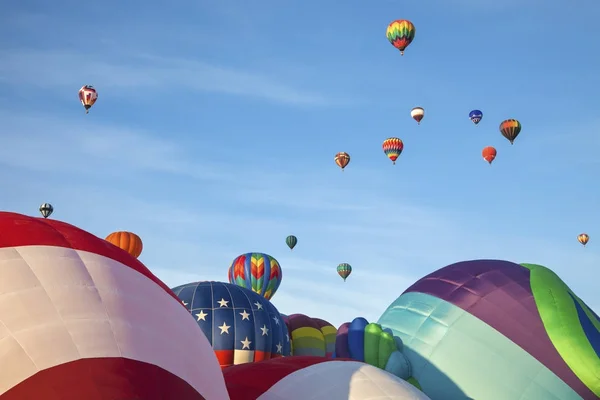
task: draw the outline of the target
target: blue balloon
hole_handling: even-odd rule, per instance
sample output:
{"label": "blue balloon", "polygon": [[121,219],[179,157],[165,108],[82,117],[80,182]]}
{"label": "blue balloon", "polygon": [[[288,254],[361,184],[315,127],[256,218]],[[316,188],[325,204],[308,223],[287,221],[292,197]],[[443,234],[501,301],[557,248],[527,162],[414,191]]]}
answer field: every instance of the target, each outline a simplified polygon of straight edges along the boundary
{"label": "blue balloon", "polygon": [[469,117],[474,124],[477,125],[481,120],[483,116],[483,115],[482,111],[478,110],[473,110],[469,113]]}
{"label": "blue balloon", "polygon": [[264,297],[245,288],[229,283],[204,281],[186,284],[172,289],[192,315],[204,334],[211,344],[222,367],[290,355],[290,343],[286,324],[278,311],[272,303]]}
{"label": "blue balloon", "polygon": [[353,320],[350,324],[348,328],[348,345],[349,351],[352,357],[357,360],[364,361],[365,357],[364,341],[365,333],[365,328],[369,323],[365,318],[359,317]]}

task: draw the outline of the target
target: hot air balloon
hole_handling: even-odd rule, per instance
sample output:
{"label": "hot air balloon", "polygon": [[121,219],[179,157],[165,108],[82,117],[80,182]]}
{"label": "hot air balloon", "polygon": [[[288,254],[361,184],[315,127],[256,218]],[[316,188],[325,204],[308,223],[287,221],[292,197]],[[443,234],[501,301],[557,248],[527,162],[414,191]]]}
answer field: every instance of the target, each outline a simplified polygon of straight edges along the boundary
{"label": "hot air balloon", "polygon": [[521,131],[521,124],[518,120],[514,119],[507,119],[501,123],[499,127],[501,134],[513,144],[515,140]]}
{"label": "hot air balloon", "polygon": [[290,345],[287,328],[281,316],[275,306],[261,295],[239,286],[227,283],[206,281],[186,284],[172,289],[189,311],[207,339],[211,343],[215,354],[222,368],[245,363],[250,363],[290,355]]}
{"label": "hot air balloon", "polygon": [[418,400],[431,400],[425,394],[401,379],[375,367],[358,361],[339,359],[334,360],[316,356],[295,356],[269,360],[258,363],[237,365],[224,370],[223,374],[231,400],[274,400],[278,399],[293,400]]}
{"label": "hot air balloon", "polygon": [[228,278],[230,283],[249,289],[263,296],[268,300],[273,297],[282,281],[282,270],[278,261],[271,256],[263,253],[247,253],[239,256],[234,259],[228,271]]}
{"label": "hot air balloon", "polygon": [[578,241],[585,247],[586,245],[589,241],[589,235],[585,233],[582,233],[577,236]]}
{"label": "hot air balloon", "polygon": [[414,26],[410,21],[406,20],[395,20],[389,24],[386,31],[386,35],[390,43],[396,48],[400,51],[401,55],[404,55],[404,50],[410,45],[413,40],[415,36],[416,30]]}
{"label": "hot air balloon", "polygon": [[495,399],[523,399],[588,400],[600,398],[600,388],[597,371],[600,364],[597,350],[600,346],[600,320],[590,307],[580,298],[551,270],[540,265],[514,263],[500,260],[472,260],[452,264],[427,275],[412,285],[389,306],[377,322],[401,339],[404,345],[403,352],[410,362],[413,376],[419,383],[424,393],[433,399],[456,400],[490,398],[490,392]]}
{"label": "hot air balloon", "polygon": [[482,111],[478,110],[473,110],[469,113],[469,117],[472,122],[476,125],[482,120],[483,115]]}
{"label": "hot air balloon", "polygon": [[291,250],[295,247],[298,241],[296,236],[292,235],[291,235],[286,238],[286,243]]}
{"label": "hot air balloon", "polygon": [[421,107],[416,107],[411,110],[411,116],[420,126],[420,123],[424,116],[424,109]]}
{"label": "hot air balloon", "polygon": [[401,139],[394,137],[384,140],[383,145],[383,150],[387,157],[392,161],[394,165],[397,159],[401,154],[403,150],[404,145]]}
{"label": "hot air balloon", "polygon": [[482,156],[484,159],[486,161],[491,165],[495,158],[496,158],[497,152],[495,148],[490,146],[486,147],[482,150]]}
{"label": "hot air balloon", "polygon": [[5,400],[43,399],[48,400],[77,399],[191,399],[229,399],[220,367],[209,343],[174,293],[139,261],[94,235],[64,222],[0,211],[0,264],[2,268],[2,296],[0,311],[0,365],[4,366],[0,378],[0,399]]}
{"label": "hot air balloon", "polygon": [[304,356],[306,355],[324,357],[331,357],[335,348],[335,341],[337,329],[328,322],[321,319],[309,317],[303,314],[292,314],[283,318],[288,328],[291,343],[292,355],[297,356]]}
{"label": "hot air balloon", "polygon": [[48,218],[53,212],[54,210],[52,205],[48,203],[44,203],[39,207],[39,211],[44,218]]}
{"label": "hot air balloon", "polygon": [[79,98],[86,111],[86,114],[89,113],[89,109],[94,105],[97,100],[98,96],[96,89],[90,85],[84,85],[79,91]]}
{"label": "hot air balloon", "polygon": [[105,240],[122,249],[129,253],[132,257],[138,258],[142,252],[143,248],[143,243],[140,237],[134,233],[125,231],[117,231],[119,232],[114,232],[108,235]]}
{"label": "hot air balloon", "polygon": [[334,160],[335,162],[342,170],[343,171],[345,167],[349,164],[350,161],[350,157],[348,153],[344,152],[340,152],[335,155]]}
{"label": "hot air balloon", "polygon": [[411,381],[411,367],[409,361],[402,352],[403,344],[400,338],[394,336],[390,329],[384,329],[381,325],[374,323],[369,323],[365,318],[359,317],[350,322],[342,324],[336,333],[335,350],[334,358],[349,358],[361,361],[387,371],[405,380]]}
{"label": "hot air balloon", "polygon": [[344,282],[346,280],[352,272],[352,268],[350,264],[346,263],[342,263],[337,266],[337,272],[339,276],[343,278]]}

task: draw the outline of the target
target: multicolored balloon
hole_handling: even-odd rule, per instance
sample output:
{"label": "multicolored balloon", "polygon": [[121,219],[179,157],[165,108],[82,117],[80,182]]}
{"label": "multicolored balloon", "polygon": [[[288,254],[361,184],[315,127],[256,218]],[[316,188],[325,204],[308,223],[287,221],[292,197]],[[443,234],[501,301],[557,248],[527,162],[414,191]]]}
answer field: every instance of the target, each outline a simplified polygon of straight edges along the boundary
{"label": "multicolored balloon", "polygon": [[291,250],[295,247],[298,241],[296,236],[292,235],[291,235],[286,238],[286,243]]}
{"label": "multicolored balloon", "polygon": [[105,240],[122,249],[129,253],[133,257],[137,258],[141,255],[143,248],[143,243],[140,237],[134,233],[130,232],[122,231],[117,231],[119,232],[114,232],[108,235]]}
{"label": "multicolored balloon", "polygon": [[339,276],[343,278],[344,282],[345,282],[352,272],[352,268],[350,264],[346,263],[342,263],[337,266],[337,272]]}
{"label": "multicolored balloon", "polygon": [[232,365],[255,362],[290,355],[290,340],[286,340],[287,330],[283,319],[273,304],[262,296],[247,289],[236,285],[219,282],[194,282],[171,289],[191,314],[212,346],[219,363],[223,369]]}
{"label": "multicolored balloon", "polygon": [[44,203],[39,207],[39,211],[44,218],[48,218],[53,212],[54,211],[53,206],[49,203]]}
{"label": "multicolored balloon", "polygon": [[413,376],[420,384],[424,393],[433,399],[455,400],[489,398],[490,392],[498,399],[554,399],[558,400],[593,399],[600,397],[600,357],[600,319],[554,272],[542,266],[495,260],[475,260],[456,263],[429,274],[411,286],[395,301],[391,304],[378,321],[384,327],[390,328],[404,343],[404,353],[411,363]]}
{"label": "multicolored balloon", "polygon": [[472,122],[476,125],[482,120],[483,115],[482,111],[478,110],[473,110],[469,113],[469,117]]}
{"label": "multicolored balloon", "polygon": [[278,261],[270,255],[262,253],[247,253],[239,256],[234,259],[228,271],[228,278],[230,283],[249,289],[263,296],[268,300],[273,297],[281,283],[282,279],[282,270]]}
{"label": "multicolored balloon", "polygon": [[411,371],[410,364],[402,352],[403,345],[400,338],[395,338],[390,330],[384,330],[379,324],[373,323],[369,323],[365,318],[359,317],[350,322],[342,324],[337,331],[335,345],[335,351],[334,358],[349,358],[361,361],[387,371],[407,381],[411,376]]}
{"label": "multicolored balloon", "polygon": [[404,50],[411,44],[414,39],[416,31],[415,27],[410,21],[406,20],[395,20],[388,25],[386,32],[386,36],[389,41],[394,47],[400,51],[401,55],[404,55]]}
{"label": "multicolored balloon", "polygon": [[483,159],[489,163],[491,165],[495,158],[496,158],[497,152],[495,148],[490,146],[486,147],[482,150],[482,155]]}
{"label": "multicolored balloon", "polygon": [[424,109],[421,107],[416,107],[411,110],[411,117],[420,125],[421,120],[424,118]]}
{"label": "multicolored balloon", "polygon": [[589,235],[585,233],[582,233],[577,236],[578,241],[585,247],[586,245],[589,241]]}
{"label": "multicolored balloon", "polygon": [[388,158],[392,161],[394,165],[397,159],[401,154],[403,150],[404,145],[401,139],[394,137],[384,140],[382,147],[384,152]]}
{"label": "multicolored balloon", "polygon": [[334,160],[335,162],[342,170],[343,171],[345,167],[349,164],[350,160],[350,156],[348,153],[344,152],[340,152],[335,155]]}
{"label": "multicolored balloon", "polygon": [[518,120],[514,119],[507,119],[500,124],[499,128],[501,133],[505,138],[509,140],[512,145],[517,137],[521,131],[522,126]]}
{"label": "multicolored balloon", "polygon": [[79,99],[86,110],[86,114],[88,114],[90,108],[94,105],[98,98],[98,94],[96,90],[93,86],[89,85],[85,85],[80,89],[78,93]]}
{"label": "multicolored balloon", "polygon": [[321,319],[309,317],[303,314],[294,314],[287,316],[282,316],[285,322],[291,339],[291,354],[295,356],[308,356],[331,357],[334,351],[337,329],[330,323]]}

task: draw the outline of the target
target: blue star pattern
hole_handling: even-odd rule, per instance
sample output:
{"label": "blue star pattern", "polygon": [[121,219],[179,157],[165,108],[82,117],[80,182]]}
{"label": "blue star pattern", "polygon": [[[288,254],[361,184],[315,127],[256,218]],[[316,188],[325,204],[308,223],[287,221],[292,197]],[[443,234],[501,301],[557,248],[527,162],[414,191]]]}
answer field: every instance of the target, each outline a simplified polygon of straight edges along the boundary
{"label": "blue star pattern", "polygon": [[262,296],[242,287],[232,284],[220,282],[209,281],[186,284],[172,289],[195,319],[204,334],[212,345],[222,368],[229,366],[290,355],[290,343],[287,328],[280,314],[271,302]]}

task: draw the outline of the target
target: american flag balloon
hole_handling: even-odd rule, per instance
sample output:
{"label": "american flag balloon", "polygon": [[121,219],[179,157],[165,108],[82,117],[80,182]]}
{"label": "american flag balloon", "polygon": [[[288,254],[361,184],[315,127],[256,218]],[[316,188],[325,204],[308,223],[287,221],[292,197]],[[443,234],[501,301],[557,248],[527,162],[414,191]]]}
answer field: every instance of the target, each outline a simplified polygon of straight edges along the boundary
{"label": "american flag balloon", "polygon": [[290,339],[287,328],[280,314],[273,304],[262,296],[250,290],[232,284],[208,281],[191,283],[174,288],[173,291],[188,310],[212,346],[222,368],[245,363],[250,363],[290,355]]}
{"label": "american flag balloon", "polygon": [[316,356],[294,356],[270,360],[259,363],[234,366],[223,371],[228,390],[232,400],[337,400],[431,400],[426,395],[407,382],[381,369],[358,361],[339,359],[334,360]]}
{"label": "american flag balloon", "polygon": [[63,222],[0,211],[0,400],[130,400],[134,399],[157,400],[161,399],[218,400],[229,398],[221,371],[208,340],[197,335],[198,328],[176,296],[140,262],[115,246],[85,231]]}

